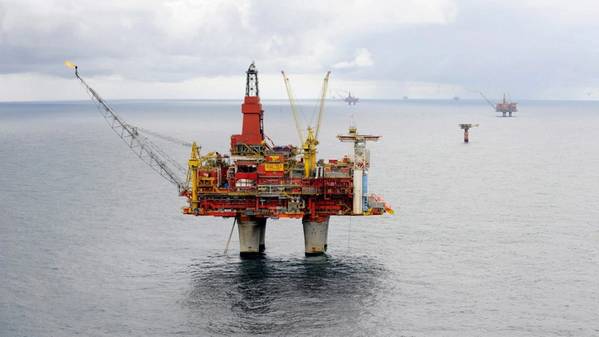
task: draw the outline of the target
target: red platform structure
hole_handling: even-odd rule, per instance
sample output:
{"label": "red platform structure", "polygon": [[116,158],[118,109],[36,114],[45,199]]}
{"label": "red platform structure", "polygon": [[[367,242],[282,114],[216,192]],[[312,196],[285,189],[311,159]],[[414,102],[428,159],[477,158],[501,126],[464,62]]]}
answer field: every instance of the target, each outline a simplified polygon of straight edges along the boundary
{"label": "red platform structure", "polygon": [[[265,142],[263,122],[263,111],[259,96],[258,71],[253,63],[246,72],[246,95],[241,107],[242,117],[242,133],[231,137],[231,156],[223,156],[217,153],[210,153],[201,157],[198,147],[194,144],[189,165],[188,179],[190,188],[182,193],[189,198],[189,207],[184,208],[184,214],[203,216],[234,217],[238,224],[240,239],[240,251],[242,255],[260,253],[266,248],[264,243],[266,218],[301,218],[304,226],[306,255],[323,254],[327,248],[328,223],[330,216],[360,216],[379,215],[392,211],[380,197],[361,193],[367,190],[363,164],[366,159],[361,157],[358,169],[353,156],[345,156],[341,159],[319,160],[313,170],[306,176],[301,150],[294,145],[276,146]],[[360,151],[364,152],[365,147],[360,145]],[[361,192],[356,194],[357,184]],[[359,198],[356,203],[353,198]]]}
{"label": "red platform structure", "polygon": [[[124,121],[80,75],[76,65],[67,61],[65,65],[75,70],[75,76],[85,88],[112,129],[138,157],[168,181],[176,185],[181,195],[187,198],[188,206],[183,208],[183,213],[189,215],[234,218],[238,225],[241,255],[253,255],[262,253],[265,249],[265,231],[267,218],[302,218],[306,256],[324,254],[328,245],[328,225],[330,216],[370,216],[393,212],[380,196],[367,194],[369,160],[369,153],[366,147],[366,141],[378,141],[379,136],[357,134],[356,127],[350,127],[349,134],[337,136],[342,142],[354,142],[354,152],[352,156],[347,155],[340,159],[316,160],[318,140],[318,126],[315,133],[308,127],[308,136],[301,148],[291,145],[278,146],[266,143],[263,122],[263,110],[260,101],[257,69],[253,63],[246,72],[246,88],[244,101],[241,107],[242,117],[242,132],[231,137],[230,155],[222,155],[216,152],[201,155],[198,146],[193,142],[186,179],[180,176],[180,167],[146,136],[141,134],[143,130]],[[325,77],[318,121],[322,115],[329,73]],[[173,137],[162,137],[172,141]]]}
{"label": "red platform structure", "polygon": [[506,100],[506,96],[504,93],[502,102],[497,103],[496,106],[496,112],[500,112],[502,113],[502,117],[506,117],[506,113],[511,118],[513,113],[518,111],[517,104],[516,102],[510,102]]}

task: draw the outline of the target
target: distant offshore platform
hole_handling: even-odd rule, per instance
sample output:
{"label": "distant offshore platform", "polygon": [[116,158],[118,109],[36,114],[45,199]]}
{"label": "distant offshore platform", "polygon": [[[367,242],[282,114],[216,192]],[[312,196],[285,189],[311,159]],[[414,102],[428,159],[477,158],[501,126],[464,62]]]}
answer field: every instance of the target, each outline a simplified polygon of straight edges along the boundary
{"label": "distant offshore platform", "polygon": [[491,102],[482,92],[479,92],[480,94],[484,99],[496,112],[500,112],[502,113],[502,117],[513,117],[513,113],[518,111],[517,104],[519,103],[513,102],[512,102],[506,99],[506,94],[503,95],[503,98],[501,102],[495,103]]}

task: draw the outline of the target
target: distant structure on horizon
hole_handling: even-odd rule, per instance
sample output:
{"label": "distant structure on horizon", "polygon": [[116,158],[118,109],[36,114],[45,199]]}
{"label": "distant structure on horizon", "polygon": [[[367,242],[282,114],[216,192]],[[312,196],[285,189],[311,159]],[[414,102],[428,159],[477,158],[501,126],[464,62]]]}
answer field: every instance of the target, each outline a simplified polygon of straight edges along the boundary
{"label": "distant structure on horizon", "polygon": [[518,111],[516,102],[509,102],[506,100],[506,96],[504,93],[502,102],[497,103],[496,106],[496,112],[502,112],[502,117],[506,117],[506,113],[509,114],[509,117],[512,117],[512,113]]}
{"label": "distant structure on horizon", "polygon": [[500,112],[502,113],[502,117],[512,117],[513,112],[517,112],[518,110],[517,105],[518,103],[510,101],[506,98],[506,94],[504,93],[502,101],[495,104],[488,99],[483,93],[479,91],[480,94],[484,99],[491,107],[495,109],[496,112]]}
{"label": "distant structure on horizon", "polygon": [[359,98],[354,96],[352,96],[351,91],[348,91],[348,96],[343,99],[348,105],[356,105],[359,100]]}

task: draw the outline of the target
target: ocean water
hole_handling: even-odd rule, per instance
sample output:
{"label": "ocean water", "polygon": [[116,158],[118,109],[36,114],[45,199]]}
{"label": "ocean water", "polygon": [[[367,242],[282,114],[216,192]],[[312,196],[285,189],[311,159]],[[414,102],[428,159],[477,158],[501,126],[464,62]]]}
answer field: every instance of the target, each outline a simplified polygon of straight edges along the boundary
{"label": "ocean water", "polygon": [[[300,221],[268,220],[264,259],[240,260],[236,233],[227,256],[223,252],[231,220],[183,216],[179,208],[185,204],[172,186],[138,160],[112,132],[90,102],[24,103],[0,103],[0,336],[518,336],[599,336],[599,102],[522,102],[515,118],[499,118],[486,104],[476,101],[362,101],[354,108],[337,101],[328,103],[320,138],[319,157],[334,158],[351,152],[351,146],[337,141],[334,135],[345,132],[352,119],[360,131],[384,136],[379,143],[371,143],[370,191],[384,196],[397,212],[394,216],[355,219],[332,217],[327,257],[304,258],[302,227]],[[111,104],[129,123],[182,139],[199,141],[204,151],[227,152],[229,136],[241,130],[240,101],[118,101]],[[265,101],[265,131],[278,144],[298,143],[286,101]],[[157,140],[164,150],[185,165],[189,149]],[[480,123],[480,127],[471,130],[470,143],[464,145],[458,123]],[[317,104],[308,100],[300,105],[307,121],[312,120]]]}

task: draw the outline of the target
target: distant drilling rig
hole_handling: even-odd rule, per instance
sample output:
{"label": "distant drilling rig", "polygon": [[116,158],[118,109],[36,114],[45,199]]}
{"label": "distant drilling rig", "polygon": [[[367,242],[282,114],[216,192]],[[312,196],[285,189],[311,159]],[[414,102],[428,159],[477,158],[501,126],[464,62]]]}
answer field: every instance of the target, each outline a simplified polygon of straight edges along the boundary
{"label": "distant drilling rig", "polygon": [[181,178],[183,169],[143,135],[117,115],[101,97],[80,77],[77,66],[69,62],[65,62],[75,73],[112,128],[142,160],[178,188],[180,195],[186,198],[188,205],[183,208],[183,213],[189,215],[234,218],[233,226],[238,225],[240,255],[255,255],[265,252],[265,235],[267,218],[291,218],[302,219],[304,234],[305,252],[307,256],[324,254],[328,246],[328,225],[331,216],[373,216],[394,212],[381,196],[368,194],[368,170],[370,163],[366,141],[378,141],[380,136],[358,134],[355,127],[350,127],[349,134],[337,136],[342,142],[354,142],[354,154],[340,159],[317,160],[318,139],[330,73],[326,74],[323,84],[317,121],[315,127],[307,127],[305,134],[299,123],[295,103],[287,77],[283,74],[301,146],[288,145],[278,146],[267,143],[263,122],[263,111],[259,93],[258,71],[252,62],[246,73],[245,98],[241,106],[242,120],[242,132],[230,137],[230,156],[212,152],[202,155],[196,142],[192,144],[185,179]]}
{"label": "distant drilling rig", "polygon": [[519,103],[513,102],[512,102],[506,99],[506,94],[503,95],[503,97],[502,101],[494,104],[481,92],[479,92],[480,94],[491,107],[495,109],[496,112],[500,112],[502,113],[502,117],[512,117],[513,113],[518,111],[517,104]]}

